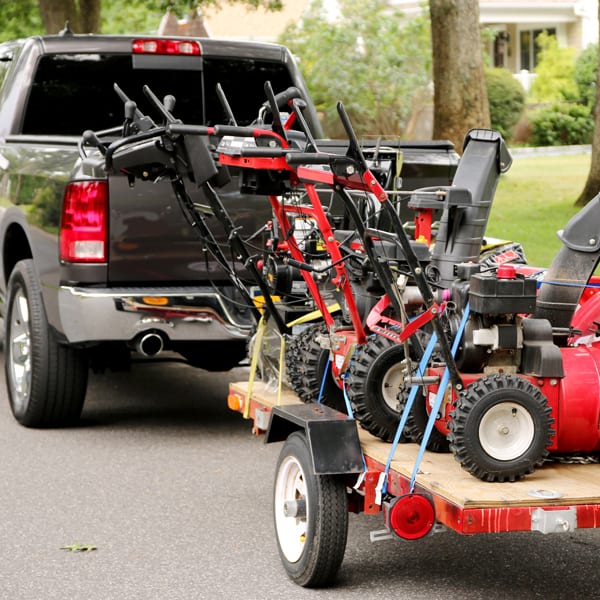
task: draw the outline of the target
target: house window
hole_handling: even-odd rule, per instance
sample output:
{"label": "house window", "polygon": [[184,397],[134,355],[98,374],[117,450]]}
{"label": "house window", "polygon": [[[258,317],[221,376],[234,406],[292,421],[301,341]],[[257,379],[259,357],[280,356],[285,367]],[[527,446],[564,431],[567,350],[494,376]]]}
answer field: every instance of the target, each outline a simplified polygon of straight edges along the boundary
{"label": "house window", "polygon": [[548,28],[546,29],[524,30],[520,31],[520,68],[533,71],[538,64],[540,48],[537,42],[537,37],[543,32],[556,36],[556,28]]}

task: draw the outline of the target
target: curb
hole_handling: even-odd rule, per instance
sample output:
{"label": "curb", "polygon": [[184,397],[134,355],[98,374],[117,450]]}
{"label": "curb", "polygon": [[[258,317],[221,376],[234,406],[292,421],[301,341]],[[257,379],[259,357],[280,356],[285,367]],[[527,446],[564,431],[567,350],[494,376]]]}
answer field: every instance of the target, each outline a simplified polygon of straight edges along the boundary
{"label": "curb", "polygon": [[582,154],[591,154],[591,145],[572,145],[570,146],[531,147],[522,147],[508,148],[513,157],[548,156]]}

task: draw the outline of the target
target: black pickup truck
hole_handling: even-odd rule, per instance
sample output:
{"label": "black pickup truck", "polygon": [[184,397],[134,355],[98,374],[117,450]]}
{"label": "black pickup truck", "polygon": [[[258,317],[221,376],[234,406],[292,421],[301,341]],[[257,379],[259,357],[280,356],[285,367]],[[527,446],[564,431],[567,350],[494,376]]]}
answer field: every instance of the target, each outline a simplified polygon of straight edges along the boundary
{"label": "black pickup truck", "polygon": [[[78,420],[84,402],[89,369],[123,368],[134,353],[152,357],[166,350],[177,353],[195,366],[211,370],[228,370],[245,358],[247,339],[253,325],[251,311],[212,259],[181,212],[168,181],[128,183],[126,176],[82,171],[82,133],[87,130],[118,138],[124,118],[123,99],[114,92],[114,83],[138,103],[139,114],[151,114],[152,107],[143,105],[142,87],[147,84],[159,97],[169,94],[176,98],[175,114],[185,122],[206,125],[224,123],[232,112],[240,126],[251,124],[264,100],[265,80],[279,91],[295,85],[308,101],[304,116],[317,139],[322,137],[316,111],[290,52],[282,46],[211,39],[66,35],[29,38],[0,44],[0,293],[5,329],[5,359],[8,394],[14,416],[23,425],[33,427],[61,426]],[[401,144],[402,176],[406,188],[449,184],[458,160],[449,143]],[[235,176],[219,193],[236,223],[250,236],[270,219],[270,208],[265,198],[242,194]],[[216,91],[218,83],[225,92],[232,111],[226,110]],[[226,246],[224,233],[215,221],[215,236]],[[203,204],[199,190],[193,201]]]}

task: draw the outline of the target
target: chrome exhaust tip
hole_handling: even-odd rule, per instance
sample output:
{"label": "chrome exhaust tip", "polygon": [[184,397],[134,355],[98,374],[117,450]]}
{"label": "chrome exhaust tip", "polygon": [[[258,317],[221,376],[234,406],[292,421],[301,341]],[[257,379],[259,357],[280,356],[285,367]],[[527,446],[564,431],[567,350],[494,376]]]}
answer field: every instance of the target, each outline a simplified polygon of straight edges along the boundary
{"label": "chrome exhaust tip", "polygon": [[147,357],[157,356],[164,349],[164,340],[160,334],[153,332],[149,332],[139,336],[135,343],[135,350],[140,354]]}

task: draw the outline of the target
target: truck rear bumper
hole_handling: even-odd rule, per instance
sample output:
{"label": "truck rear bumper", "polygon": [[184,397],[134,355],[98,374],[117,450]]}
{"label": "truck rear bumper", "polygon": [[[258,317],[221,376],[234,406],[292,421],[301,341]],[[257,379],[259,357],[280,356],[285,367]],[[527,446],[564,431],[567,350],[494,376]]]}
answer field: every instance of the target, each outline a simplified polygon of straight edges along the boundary
{"label": "truck rear bumper", "polygon": [[248,336],[252,327],[251,315],[248,310],[247,320],[242,320],[239,315],[234,313],[224,298],[214,290],[207,288],[126,288],[94,289],[66,286],[60,286],[58,304],[63,331],[69,343],[80,343],[102,341],[132,341],[149,331],[160,332],[170,341],[213,341],[242,340]]}

